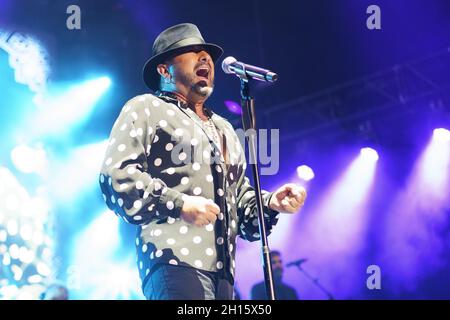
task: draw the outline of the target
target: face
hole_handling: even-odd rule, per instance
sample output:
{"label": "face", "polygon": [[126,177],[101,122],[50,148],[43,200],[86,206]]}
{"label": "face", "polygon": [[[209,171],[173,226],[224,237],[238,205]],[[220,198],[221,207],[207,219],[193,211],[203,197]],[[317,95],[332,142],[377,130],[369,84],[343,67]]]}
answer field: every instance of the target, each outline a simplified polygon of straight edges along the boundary
{"label": "face", "polygon": [[158,70],[164,78],[164,85],[167,84],[177,91],[187,98],[200,99],[207,99],[212,92],[214,85],[214,63],[209,53],[200,48],[191,48],[188,52],[183,52],[169,60],[166,64],[159,65]]}
{"label": "face", "polygon": [[271,258],[271,262],[274,279],[278,281],[281,281],[283,273],[283,266],[281,256],[277,255],[273,255]]}

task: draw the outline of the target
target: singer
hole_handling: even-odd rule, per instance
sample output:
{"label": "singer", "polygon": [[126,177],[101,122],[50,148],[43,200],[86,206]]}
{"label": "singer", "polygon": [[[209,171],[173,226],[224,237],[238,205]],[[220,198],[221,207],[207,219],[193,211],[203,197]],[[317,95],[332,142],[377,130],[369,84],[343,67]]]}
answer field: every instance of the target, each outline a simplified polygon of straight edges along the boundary
{"label": "singer", "polygon": [[[144,295],[148,299],[180,300],[233,299],[233,288],[235,268],[236,235],[252,242],[259,239],[255,193],[245,175],[246,163],[244,151],[234,130],[229,122],[204,105],[214,88],[214,66],[223,51],[219,46],[205,42],[198,28],[194,24],[184,23],[165,29],[154,41],[152,57],[146,63],[144,69],[144,81],[155,94],[146,94],[135,97],[126,103],[112,128],[109,143],[99,177],[101,189],[107,206],[127,222],[137,226],[136,245],[138,266]],[[279,213],[297,213],[304,203],[307,194],[303,188],[292,184],[286,184],[274,192],[263,191],[264,213],[269,233],[276,223]]]}

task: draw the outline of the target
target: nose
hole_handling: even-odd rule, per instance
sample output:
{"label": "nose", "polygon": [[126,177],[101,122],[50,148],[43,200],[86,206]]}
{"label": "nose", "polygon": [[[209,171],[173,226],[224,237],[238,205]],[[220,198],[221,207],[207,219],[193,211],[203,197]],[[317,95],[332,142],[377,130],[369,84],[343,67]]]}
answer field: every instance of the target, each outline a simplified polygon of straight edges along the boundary
{"label": "nose", "polygon": [[211,57],[209,53],[205,51],[201,51],[200,53],[199,51],[199,60],[203,62],[211,63],[212,64],[213,62]]}

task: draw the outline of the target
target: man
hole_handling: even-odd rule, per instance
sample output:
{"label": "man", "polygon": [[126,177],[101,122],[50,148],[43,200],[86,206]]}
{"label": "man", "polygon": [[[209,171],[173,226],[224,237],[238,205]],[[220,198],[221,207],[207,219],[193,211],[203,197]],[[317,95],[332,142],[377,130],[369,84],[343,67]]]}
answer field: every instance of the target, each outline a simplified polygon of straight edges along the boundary
{"label": "man", "polygon": [[[271,263],[273,272],[275,295],[276,300],[299,300],[295,289],[282,282],[283,272],[283,263],[281,257],[281,252],[274,250],[270,252]],[[264,281],[254,285],[251,291],[251,300],[268,300]]]}
{"label": "man", "polygon": [[[153,46],[153,54],[144,67],[144,81],[155,94],[147,94],[136,97],[126,103],[113,127],[108,147],[100,176],[100,183],[104,198],[109,208],[128,222],[137,225],[136,249],[143,292],[147,299],[233,299],[236,235],[253,242],[259,239],[255,194],[245,175],[245,155],[239,140],[230,123],[203,105],[214,89],[214,65],[223,52],[219,46],[206,43],[196,25],[185,23],[166,29],[156,39]],[[279,212],[295,213],[303,205],[306,195],[305,190],[294,185],[285,185],[273,193],[264,192],[264,209],[268,232],[275,223]]]}

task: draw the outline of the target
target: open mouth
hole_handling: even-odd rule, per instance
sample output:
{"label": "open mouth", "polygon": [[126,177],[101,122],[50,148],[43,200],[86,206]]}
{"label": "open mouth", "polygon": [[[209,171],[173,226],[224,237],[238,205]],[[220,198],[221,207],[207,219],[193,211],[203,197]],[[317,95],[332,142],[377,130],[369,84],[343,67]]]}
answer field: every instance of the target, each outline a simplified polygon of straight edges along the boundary
{"label": "open mouth", "polygon": [[203,78],[207,80],[209,80],[209,75],[210,71],[209,68],[205,67],[201,67],[196,71],[196,75],[201,78]]}

